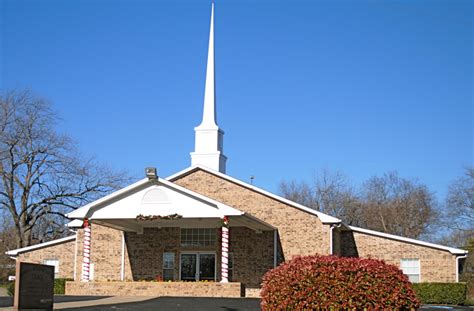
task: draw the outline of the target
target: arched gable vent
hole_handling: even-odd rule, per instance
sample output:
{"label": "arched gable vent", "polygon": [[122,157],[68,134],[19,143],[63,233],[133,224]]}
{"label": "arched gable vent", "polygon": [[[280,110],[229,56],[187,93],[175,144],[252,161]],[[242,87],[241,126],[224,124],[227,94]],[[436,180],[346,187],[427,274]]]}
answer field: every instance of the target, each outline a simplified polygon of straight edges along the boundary
{"label": "arched gable vent", "polygon": [[152,189],[148,191],[144,194],[142,199],[142,203],[168,203],[169,201],[167,194],[161,189],[159,189],[155,188],[157,189]]}

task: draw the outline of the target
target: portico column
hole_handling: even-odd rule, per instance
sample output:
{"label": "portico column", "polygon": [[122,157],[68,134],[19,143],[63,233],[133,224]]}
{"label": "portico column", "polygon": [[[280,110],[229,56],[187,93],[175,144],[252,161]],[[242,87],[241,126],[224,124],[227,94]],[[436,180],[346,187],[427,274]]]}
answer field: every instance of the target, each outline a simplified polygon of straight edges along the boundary
{"label": "portico column", "polygon": [[221,243],[221,283],[228,283],[228,263],[229,241],[229,221],[227,216],[224,216],[222,224]]}
{"label": "portico column", "polygon": [[89,281],[90,277],[90,259],[91,237],[91,229],[90,224],[87,218],[84,221],[83,226],[84,230],[83,249],[83,254],[82,275],[82,281],[87,282]]}

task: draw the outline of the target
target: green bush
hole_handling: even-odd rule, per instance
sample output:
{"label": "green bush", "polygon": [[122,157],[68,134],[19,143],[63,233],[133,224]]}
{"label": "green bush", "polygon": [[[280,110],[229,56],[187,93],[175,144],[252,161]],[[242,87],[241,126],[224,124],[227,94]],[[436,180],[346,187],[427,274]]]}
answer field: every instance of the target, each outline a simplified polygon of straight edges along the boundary
{"label": "green bush", "polygon": [[373,259],[349,258],[330,256],[307,256],[305,257],[297,257],[267,272],[263,279],[261,295],[262,299],[261,306],[263,310],[377,310],[381,309],[392,310],[407,310],[419,308],[420,303],[407,277],[395,266],[387,264],[382,261]]}
{"label": "green bush", "polygon": [[9,296],[14,296],[15,288],[15,282],[12,282],[8,284],[7,291]]}
{"label": "green bush", "polygon": [[[71,281],[74,279],[64,278],[59,278],[54,280],[54,294],[56,295],[61,294],[59,295],[65,294],[65,285],[67,281]],[[9,297],[14,295],[15,287],[15,282],[11,282],[8,287],[7,289]]]}
{"label": "green bush", "polygon": [[59,278],[54,280],[54,294],[61,294],[61,295],[65,294],[65,285],[67,281],[73,281],[73,279],[65,278]]}
{"label": "green bush", "polygon": [[424,304],[442,304],[461,305],[465,303],[466,297],[466,292],[467,288],[466,283],[414,283],[413,287],[417,295]]}

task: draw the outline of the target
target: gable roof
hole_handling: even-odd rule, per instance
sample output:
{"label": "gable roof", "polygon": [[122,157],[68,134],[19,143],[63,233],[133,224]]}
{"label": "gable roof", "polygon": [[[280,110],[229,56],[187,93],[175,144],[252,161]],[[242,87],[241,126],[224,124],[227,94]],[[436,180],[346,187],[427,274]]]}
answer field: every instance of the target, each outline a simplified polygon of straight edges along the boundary
{"label": "gable roof", "polygon": [[18,254],[38,249],[51,246],[60,244],[72,241],[76,239],[76,235],[72,235],[67,237],[61,238],[46,242],[41,243],[26,247],[7,251],[7,252],[4,253],[10,256],[17,256]]}
{"label": "gable roof", "polygon": [[[207,205],[215,208],[215,212],[208,215],[202,215],[202,217],[231,216],[237,216],[244,215],[245,213],[230,206],[210,198],[178,185],[163,178],[158,177],[154,179],[145,178],[124,188],[123,188],[67,214],[66,217],[73,219],[81,219],[90,217],[91,214],[102,209],[107,209],[108,205],[112,205],[133,196],[137,193],[142,192],[153,187],[162,186],[169,190],[189,197],[199,203]],[[112,218],[118,217],[119,218],[128,217],[125,215],[114,214]],[[129,214],[133,211],[130,209],[121,209]],[[100,218],[107,218],[106,215],[101,215]],[[107,214],[112,215],[110,209]],[[115,213],[119,212],[116,208],[114,212]],[[100,211],[100,214],[104,214],[104,211]]]}
{"label": "gable roof", "polygon": [[409,243],[428,247],[432,248],[437,249],[448,251],[452,254],[457,255],[463,255],[468,253],[468,251],[460,249],[445,246],[437,244],[422,241],[414,239],[390,234],[362,228],[351,226],[348,227],[354,231],[370,235],[377,236],[390,239]]}
{"label": "gable roof", "polygon": [[173,182],[174,180],[192,173],[198,170],[202,170],[209,173],[226,180],[244,187],[252,190],[266,196],[313,215],[317,216],[322,222],[326,224],[330,224],[341,223],[341,220],[337,218],[323,213],[310,208],[287,199],[257,187],[230,176],[206,167],[198,166],[192,166],[181,171],[166,178],[168,180]]}

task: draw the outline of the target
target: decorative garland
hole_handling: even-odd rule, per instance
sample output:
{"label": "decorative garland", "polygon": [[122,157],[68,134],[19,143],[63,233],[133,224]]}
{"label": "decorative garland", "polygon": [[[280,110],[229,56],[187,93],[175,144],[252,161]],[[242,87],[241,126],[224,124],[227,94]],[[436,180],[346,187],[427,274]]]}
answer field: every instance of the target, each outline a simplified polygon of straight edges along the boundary
{"label": "decorative garland", "polygon": [[221,221],[221,226],[224,227],[228,228],[229,226],[229,221],[228,216],[224,216]]}
{"label": "decorative garland", "polygon": [[144,221],[163,220],[173,220],[180,219],[184,216],[177,214],[173,214],[164,216],[158,215],[145,215],[139,214],[141,215],[136,216],[136,220],[140,221]]}

